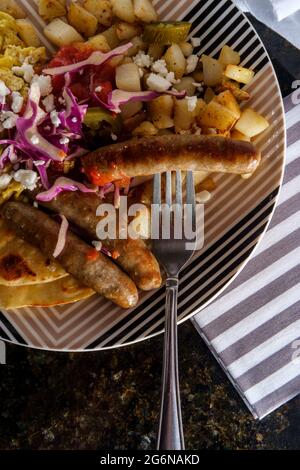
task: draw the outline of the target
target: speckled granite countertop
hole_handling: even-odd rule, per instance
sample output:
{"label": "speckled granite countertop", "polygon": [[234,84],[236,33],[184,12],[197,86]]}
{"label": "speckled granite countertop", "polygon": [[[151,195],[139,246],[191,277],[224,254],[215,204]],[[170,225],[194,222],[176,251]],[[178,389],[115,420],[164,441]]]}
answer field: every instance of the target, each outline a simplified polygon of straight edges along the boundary
{"label": "speckled granite countertop", "polygon": [[[0,366],[0,449],[154,449],[159,409],[162,349],[162,336],[151,340],[122,349],[95,353],[73,354],[41,352],[11,345],[7,346],[7,366]],[[209,352],[192,325],[188,322],[179,328],[180,366],[182,402],[186,444],[187,449],[300,449],[300,398],[295,399],[261,422],[254,420]],[[292,80],[300,77],[300,52],[260,24],[254,22],[274,61],[284,95],[290,93]]]}

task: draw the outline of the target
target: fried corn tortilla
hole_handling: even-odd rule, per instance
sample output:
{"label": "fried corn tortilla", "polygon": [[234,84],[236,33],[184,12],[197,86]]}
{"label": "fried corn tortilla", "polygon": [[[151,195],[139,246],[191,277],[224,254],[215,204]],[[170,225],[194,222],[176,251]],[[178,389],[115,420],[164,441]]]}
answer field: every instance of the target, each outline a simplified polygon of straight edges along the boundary
{"label": "fried corn tortilla", "polygon": [[0,285],[13,287],[14,286],[21,286],[45,283],[52,282],[68,275],[65,271],[56,261],[49,259],[45,256],[37,249],[16,236],[12,231],[8,229],[3,219],[0,218]]}
{"label": "fried corn tortilla", "polygon": [[87,298],[96,293],[92,290],[82,286],[71,276],[69,276],[47,283],[33,285],[15,286],[0,286],[0,308],[7,309],[12,309],[24,307],[47,307],[61,305],[76,302]]}

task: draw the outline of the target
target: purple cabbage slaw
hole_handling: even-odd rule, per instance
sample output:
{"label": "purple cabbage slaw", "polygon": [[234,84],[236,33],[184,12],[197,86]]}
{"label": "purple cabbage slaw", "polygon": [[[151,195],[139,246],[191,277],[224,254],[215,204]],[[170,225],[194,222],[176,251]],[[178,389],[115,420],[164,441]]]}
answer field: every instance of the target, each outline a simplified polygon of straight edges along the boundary
{"label": "purple cabbage slaw", "polygon": [[65,177],[58,177],[52,187],[47,191],[42,192],[37,195],[36,198],[37,201],[48,202],[52,200],[63,191],[80,191],[84,193],[94,193],[99,189],[95,187],[94,188],[88,187],[83,184],[69,178]]}

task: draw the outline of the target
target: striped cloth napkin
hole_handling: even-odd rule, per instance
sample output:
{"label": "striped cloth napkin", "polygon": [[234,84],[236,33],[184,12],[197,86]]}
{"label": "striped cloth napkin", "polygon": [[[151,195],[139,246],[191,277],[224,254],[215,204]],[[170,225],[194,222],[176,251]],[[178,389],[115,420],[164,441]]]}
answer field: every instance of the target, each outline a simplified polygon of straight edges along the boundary
{"label": "striped cloth napkin", "polygon": [[285,99],[287,135],[287,155],[286,168],[283,186],[275,213],[265,237],[254,253],[250,261],[242,272],[218,299],[194,317],[192,321],[197,329],[255,417],[262,418],[300,393],[300,104],[295,105],[295,93]]}

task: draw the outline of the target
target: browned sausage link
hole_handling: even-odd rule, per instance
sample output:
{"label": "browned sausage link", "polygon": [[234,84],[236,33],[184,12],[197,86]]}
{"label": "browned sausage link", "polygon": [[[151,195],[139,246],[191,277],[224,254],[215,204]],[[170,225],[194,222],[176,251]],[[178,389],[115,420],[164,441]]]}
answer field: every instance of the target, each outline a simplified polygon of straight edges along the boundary
{"label": "browned sausage link", "polygon": [[220,137],[215,137],[192,135],[165,135],[163,136],[153,136],[149,138],[134,139],[121,143],[103,147],[83,157],[82,160],[87,176],[92,180],[96,170],[106,183],[107,182],[124,178],[152,174],[174,170],[186,170],[242,174],[253,173],[259,164],[261,157],[259,152],[251,143]]}
{"label": "browned sausage link", "polygon": [[[67,272],[71,274],[86,286],[90,287],[100,294],[124,308],[129,308],[135,306],[138,300],[138,295],[136,287],[132,280],[107,258],[98,252],[95,259],[89,259],[89,255],[91,251],[91,247],[75,235],[68,231],[65,246],[62,252],[57,259]],[[1,211],[2,215],[12,229],[17,235],[38,248],[47,256],[52,256],[56,246],[60,225],[49,217],[49,216],[27,204],[16,202],[8,202],[3,207]]]}
{"label": "browned sausage link", "polygon": [[[143,240],[134,240],[129,238],[122,240],[118,239],[114,240],[105,239],[104,244],[110,251],[116,250],[120,255],[115,261],[131,277],[139,288],[146,291],[159,288],[162,281],[159,265],[155,257],[146,246]],[[58,213],[65,215],[68,220],[83,230],[86,235],[92,240],[97,240],[96,230],[97,225],[101,218],[96,216],[96,211],[101,201],[97,195],[74,192],[65,192],[60,194],[57,198],[47,203],[41,203],[46,207]]]}

